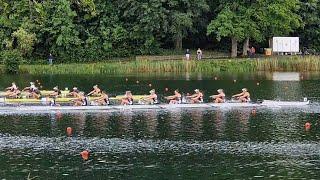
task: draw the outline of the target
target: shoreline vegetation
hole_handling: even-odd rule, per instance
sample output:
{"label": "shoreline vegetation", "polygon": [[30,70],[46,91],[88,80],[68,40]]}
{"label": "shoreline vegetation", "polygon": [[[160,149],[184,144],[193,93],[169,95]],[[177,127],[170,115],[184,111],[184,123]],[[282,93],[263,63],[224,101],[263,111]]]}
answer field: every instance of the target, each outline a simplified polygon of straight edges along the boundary
{"label": "shoreline vegetation", "polygon": [[[186,72],[205,73],[228,72],[240,73],[262,71],[270,72],[279,71],[295,71],[299,72],[310,71],[320,71],[320,56],[308,56],[304,57],[298,56],[285,56],[283,57],[254,58],[232,59],[227,58],[225,59],[207,59],[199,61],[193,60],[189,61],[183,60],[138,60],[114,61],[91,63],[75,63],[67,64],[45,65],[37,64],[39,65],[20,65],[19,73],[24,74],[118,74],[141,73],[182,73]],[[1,65],[1,72],[4,72],[4,67]]]}

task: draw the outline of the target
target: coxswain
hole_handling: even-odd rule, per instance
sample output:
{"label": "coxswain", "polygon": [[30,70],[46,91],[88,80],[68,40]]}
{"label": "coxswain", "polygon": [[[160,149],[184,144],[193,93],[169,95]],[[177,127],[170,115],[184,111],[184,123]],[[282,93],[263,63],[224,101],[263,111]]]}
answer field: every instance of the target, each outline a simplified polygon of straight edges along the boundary
{"label": "coxswain", "polygon": [[181,97],[182,99],[182,95],[180,94],[178,89],[177,88],[174,92],[174,95],[166,97],[164,98],[167,99],[169,102],[169,104],[181,104],[182,100]]}
{"label": "coxswain", "polygon": [[109,98],[105,91],[102,91],[101,96],[97,99],[94,101],[99,105],[109,105],[110,103],[109,102]]}
{"label": "coxswain", "polygon": [[121,105],[132,105],[133,103],[133,96],[131,92],[132,91],[126,91],[125,95],[124,96],[121,100]]}
{"label": "coxswain", "polygon": [[89,94],[88,92],[87,96],[101,96],[101,92],[102,92],[100,88],[99,89],[98,85],[94,85],[93,88],[93,89]]}
{"label": "coxswain", "polygon": [[73,90],[67,95],[73,97],[77,97],[77,96],[80,92],[77,87],[73,87]]}
{"label": "coxswain", "polygon": [[219,89],[217,90],[218,94],[217,95],[209,96],[213,99],[214,103],[224,103],[225,101],[225,94],[223,90],[224,89]]}
{"label": "coxswain", "polygon": [[155,89],[153,89],[149,91],[150,95],[144,98],[142,98],[142,102],[143,102],[142,104],[146,103],[147,104],[157,104],[158,102],[157,93],[156,95]]}
{"label": "coxswain", "polygon": [[201,90],[198,89],[193,90],[196,92],[192,95],[191,96],[187,96],[187,99],[188,97],[191,101],[191,103],[203,103],[203,93],[199,91]]}
{"label": "coxswain", "polygon": [[24,91],[28,92],[27,97],[31,98],[35,98],[36,99],[40,98],[40,91],[35,85],[33,82],[30,82],[30,86],[29,87],[25,87],[22,91]]}
{"label": "coxswain", "polygon": [[15,82],[14,83],[13,81],[11,86],[6,88],[5,90],[6,90],[5,96],[11,98],[17,98],[20,94],[21,93],[19,89],[16,85]]}
{"label": "coxswain", "polygon": [[246,88],[243,88],[241,93],[234,95],[232,97],[240,101],[241,102],[250,102],[250,94]]}
{"label": "coxswain", "polygon": [[86,97],[84,92],[80,92],[79,94],[78,92],[76,99],[71,101],[75,102],[74,103],[74,106],[86,106],[88,105],[88,101],[87,97]]}

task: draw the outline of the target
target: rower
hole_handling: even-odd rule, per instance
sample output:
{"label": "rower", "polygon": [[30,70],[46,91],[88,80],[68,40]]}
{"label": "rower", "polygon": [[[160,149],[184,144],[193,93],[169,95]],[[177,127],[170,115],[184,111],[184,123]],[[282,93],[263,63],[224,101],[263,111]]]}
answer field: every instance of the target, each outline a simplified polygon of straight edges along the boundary
{"label": "rower", "polygon": [[68,96],[77,97],[77,96],[80,92],[77,87],[73,87],[72,93],[71,91],[68,95]]}
{"label": "rower", "polygon": [[87,97],[86,97],[84,92],[81,92],[77,94],[77,98],[75,100],[71,100],[74,102],[74,106],[86,106],[88,105],[88,101]]}
{"label": "rower", "polygon": [[157,104],[158,102],[157,97],[157,93],[156,95],[155,89],[153,89],[149,91],[150,95],[144,98],[142,98],[142,104]]}
{"label": "rower", "polygon": [[224,89],[219,89],[217,90],[218,94],[216,95],[210,96],[212,99],[213,97],[214,103],[224,103],[225,101],[225,94],[223,90]]}
{"label": "rower", "polygon": [[27,91],[28,93],[27,97],[31,98],[35,98],[36,99],[40,98],[40,92],[38,88],[37,88],[33,82],[30,82],[30,86],[29,87],[25,87],[22,91]]}
{"label": "rower", "polygon": [[191,99],[191,103],[203,103],[203,93],[199,91],[201,90],[198,89],[193,90],[196,92],[192,95],[190,96],[188,96],[186,97]]}
{"label": "rower", "polygon": [[49,93],[49,97],[53,97],[56,98],[60,96],[61,96],[61,90],[57,87],[59,86],[55,86],[53,89],[54,92],[50,94]]}
{"label": "rower", "polygon": [[124,96],[121,101],[121,105],[132,105],[133,103],[133,96],[131,92],[132,91],[126,91],[125,95]]}
{"label": "rower", "polygon": [[235,98],[241,102],[250,102],[250,94],[247,89],[248,88],[243,88],[242,91],[243,92],[232,96],[234,98]]}
{"label": "rower", "polygon": [[168,100],[169,100],[169,104],[181,104],[182,100],[181,99],[182,95],[180,94],[178,89],[177,88],[174,92],[174,95],[166,97],[164,98]]}
{"label": "rower", "polygon": [[5,94],[6,97],[12,98],[16,98],[20,95],[21,91],[19,89],[16,85],[15,82],[14,83],[13,81],[11,86],[6,88],[5,90],[7,90]]}
{"label": "rower", "polygon": [[95,85],[94,84],[93,89],[89,94],[88,92],[87,96],[91,96],[89,95],[94,96],[101,96],[101,89],[97,86],[99,85]]}
{"label": "rower", "polygon": [[109,102],[109,98],[105,91],[102,91],[101,97],[100,97],[94,101],[99,105],[109,105],[110,103]]}

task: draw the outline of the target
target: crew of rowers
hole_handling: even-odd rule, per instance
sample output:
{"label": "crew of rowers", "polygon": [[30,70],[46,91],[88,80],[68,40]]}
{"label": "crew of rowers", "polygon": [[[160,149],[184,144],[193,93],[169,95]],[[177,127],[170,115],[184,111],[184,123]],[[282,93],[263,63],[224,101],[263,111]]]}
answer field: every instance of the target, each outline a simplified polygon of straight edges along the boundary
{"label": "crew of rowers", "polygon": [[[84,106],[89,105],[88,96],[98,97],[93,101],[97,105],[109,105],[109,98],[105,91],[103,91],[97,86],[99,85],[94,85],[92,91],[87,94],[86,96],[84,92],[79,91],[77,87],[74,87],[68,95],[69,97],[73,97],[72,101],[75,106]],[[26,96],[29,98],[33,98],[37,99],[41,97],[40,91],[33,82],[30,82],[30,86],[26,87],[21,91],[27,92]],[[150,95],[143,97],[139,99],[139,104],[158,104],[158,97],[155,90],[153,89],[149,91]],[[203,93],[199,89],[195,89],[194,94],[185,96],[187,102],[194,103],[203,103],[204,101],[203,97],[204,97]],[[17,98],[20,96],[21,92],[14,82],[10,87],[6,88],[6,92],[5,96],[9,98]],[[250,102],[250,94],[246,88],[243,88],[241,93],[232,96],[232,98],[240,102]],[[175,90],[173,95],[165,97],[169,104],[178,104],[182,103],[182,96],[179,90]],[[217,90],[218,93],[209,97],[213,99],[213,103],[222,103],[226,102],[226,96],[222,88]],[[134,101],[134,97],[130,91],[126,91],[124,96],[121,99],[121,105],[132,105]],[[56,104],[55,101],[56,98],[61,97],[61,91],[57,86],[53,88],[53,92],[47,95],[53,99],[53,104]]]}

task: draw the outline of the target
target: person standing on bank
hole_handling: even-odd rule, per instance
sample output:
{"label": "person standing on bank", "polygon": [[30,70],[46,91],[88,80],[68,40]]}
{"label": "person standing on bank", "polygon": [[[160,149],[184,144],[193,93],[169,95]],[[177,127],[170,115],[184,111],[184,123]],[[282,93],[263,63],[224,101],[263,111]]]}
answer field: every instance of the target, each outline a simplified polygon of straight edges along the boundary
{"label": "person standing on bank", "polygon": [[199,48],[198,47],[197,54],[197,60],[201,60],[202,58],[202,50]]}
{"label": "person standing on bank", "polygon": [[50,65],[54,64],[53,63],[53,57],[51,53],[50,53],[48,58],[49,64]]}
{"label": "person standing on bank", "polygon": [[189,49],[187,49],[185,54],[186,60],[190,60],[190,54],[191,54]]}

